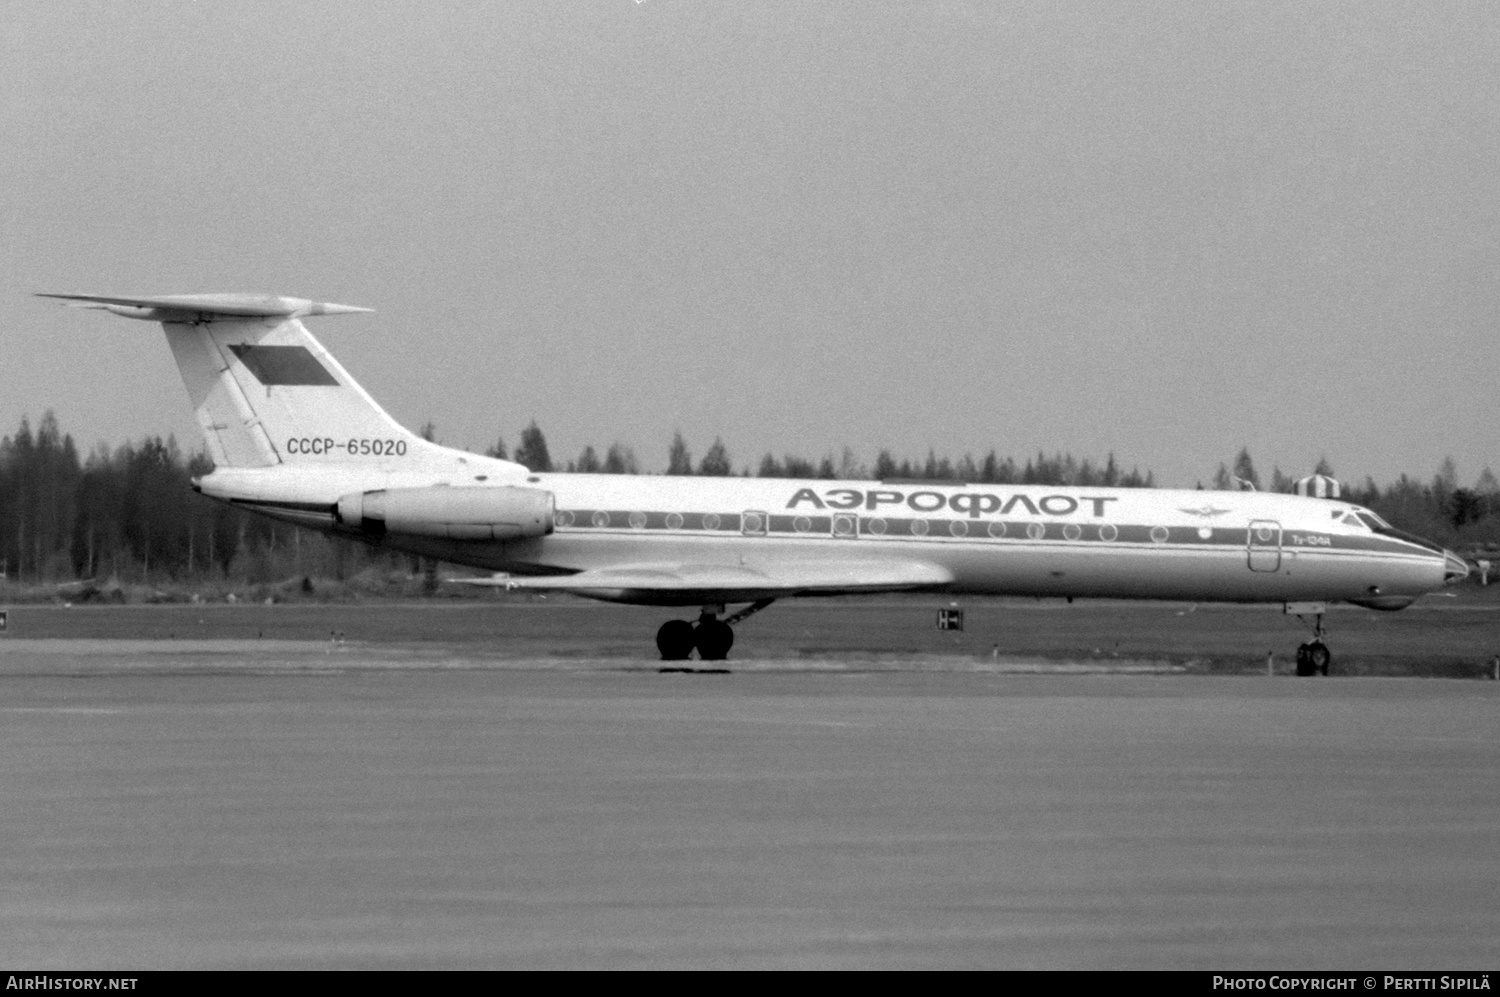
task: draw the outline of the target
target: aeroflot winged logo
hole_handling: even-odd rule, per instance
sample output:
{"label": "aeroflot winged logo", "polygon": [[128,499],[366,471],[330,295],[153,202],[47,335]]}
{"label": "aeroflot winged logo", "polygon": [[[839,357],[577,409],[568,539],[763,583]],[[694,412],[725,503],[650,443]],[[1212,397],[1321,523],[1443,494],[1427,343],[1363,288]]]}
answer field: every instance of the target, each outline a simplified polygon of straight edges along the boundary
{"label": "aeroflot winged logo", "polygon": [[1197,508],[1187,507],[1180,507],[1178,510],[1184,513],[1202,518],[1210,518],[1228,513],[1232,510],[1213,507],[1209,503],[1202,506]]}
{"label": "aeroflot winged logo", "polygon": [[816,509],[854,510],[861,509],[872,512],[904,506],[918,513],[933,513],[947,508],[975,520],[986,513],[1011,514],[1019,508],[1032,515],[1068,516],[1076,513],[1086,505],[1094,517],[1104,517],[1107,503],[1118,501],[1116,497],[1075,496],[1059,494],[1044,495],[1037,498],[1018,493],[1007,497],[987,492],[962,492],[949,494],[932,490],[906,492],[883,489],[864,490],[845,488],[825,490],[821,496],[811,488],[801,488],[787,502],[787,509],[799,508],[805,503]]}

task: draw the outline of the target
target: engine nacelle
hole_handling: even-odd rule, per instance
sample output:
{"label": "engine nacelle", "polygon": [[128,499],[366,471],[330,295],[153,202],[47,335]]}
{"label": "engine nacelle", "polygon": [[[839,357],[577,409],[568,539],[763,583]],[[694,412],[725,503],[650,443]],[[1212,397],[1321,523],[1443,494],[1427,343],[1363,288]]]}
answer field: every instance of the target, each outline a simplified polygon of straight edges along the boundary
{"label": "engine nacelle", "polygon": [[463,540],[503,540],[543,536],[553,532],[555,503],[553,493],[543,490],[510,486],[490,487],[433,486],[417,488],[399,488],[350,493],[337,502],[337,521],[342,525],[376,537],[388,533],[436,537]]}

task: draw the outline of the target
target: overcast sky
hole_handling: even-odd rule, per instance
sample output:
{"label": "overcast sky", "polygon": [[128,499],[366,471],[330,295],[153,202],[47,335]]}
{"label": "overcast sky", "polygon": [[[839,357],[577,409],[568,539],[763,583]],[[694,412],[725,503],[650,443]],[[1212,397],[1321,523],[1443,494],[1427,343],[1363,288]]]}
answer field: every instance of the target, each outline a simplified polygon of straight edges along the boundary
{"label": "overcast sky", "polygon": [[1305,474],[1323,453],[1343,477],[1431,476],[1450,453],[1467,483],[1487,464],[1497,469],[1497,321],[1500,304],[1500,6],[1492,3],[786,3],[626,0],[531,4],[3,1],[0,56],[0,434],[52,407],[83,448],[172,432],[192,451],[202,445],[160,328],[30,298],[37,291],[120,293],[265,291],[377,308],[377,315],[313,319],[308,325],[394,417],[415,428],[432,419],[443,442],[479,449],[537,419],[558,458],[621,440],[658,471],[677,428],[698,456],[720,435],[738,468],[769,450],[816,458],[850,445],[859,456],[1065,451],[1153,469],[1163,483],[1191,486],[1247,444],[1261,470]]}

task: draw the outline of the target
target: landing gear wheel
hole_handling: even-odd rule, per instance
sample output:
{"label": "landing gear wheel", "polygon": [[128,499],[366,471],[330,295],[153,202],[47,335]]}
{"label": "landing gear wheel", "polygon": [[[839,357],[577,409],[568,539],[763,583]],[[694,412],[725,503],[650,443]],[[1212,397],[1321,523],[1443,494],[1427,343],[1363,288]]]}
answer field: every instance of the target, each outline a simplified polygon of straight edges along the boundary
{"label": "landing gear wheel", "polygon": [[696,635],[692,624],[684,620],[669,620],[660,627],[656,636],[656,642],[663,661],[675,661],[688,659],[695,645]]}
{"label": "landing gear wheel", "polygon": [[696,645],[701,659],[707,661],[717,661],[725,659],[733,644],[734,638],[733,629],[727,624],[717,619],[705,619],[696,626]]}
{"label": "landing gear wheel", "polygon": [[1328,676],[1331,659],[1331,653],[1327,646],[1319,640],[1299,645],[1296,656],[1297,675],[1304,677],[1317,675]]}
{"label": "landing gear wheel", "polygon": [[[1332,654],[1323,639],[1326,633],[1323,622],[1322,604],[1314,604],[1319,611],[1314,614],[1312,641],[1299,645],[1296,654],[1296,675],[1303,677],[1318,675],[1328,676]],[[1303,614],[1298,612],[1298,619],[1307,622]],[[1288,604],[1287,611],[1292,612],[1291,604]]]}
{"label": "landing gear wheel", "polygon": [[1300,677],[1305,677],[1316,674],[1310,662],[1309,648],[1309,644],[1304,643],[1298,646],[1296,653],[1296,674]]}

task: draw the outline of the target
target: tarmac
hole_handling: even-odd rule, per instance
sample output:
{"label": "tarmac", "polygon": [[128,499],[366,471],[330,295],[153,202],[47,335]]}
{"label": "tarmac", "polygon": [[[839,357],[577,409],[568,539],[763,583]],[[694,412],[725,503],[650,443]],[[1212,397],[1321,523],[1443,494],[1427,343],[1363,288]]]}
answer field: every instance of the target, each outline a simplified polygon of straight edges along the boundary
{"label": "tarmac", "polygon": [[1140,662],[1067,664],[1025,659],[811,657],[731,660],[729,674],[661,674],[649,660],[471,656],[460,648],[309,640],[10,639],[0,647],[0,960],[25,970],[96,968],[1074,968],[1486,970],[1500,962],[1500,683],[1435,679],[1198,676]]}

